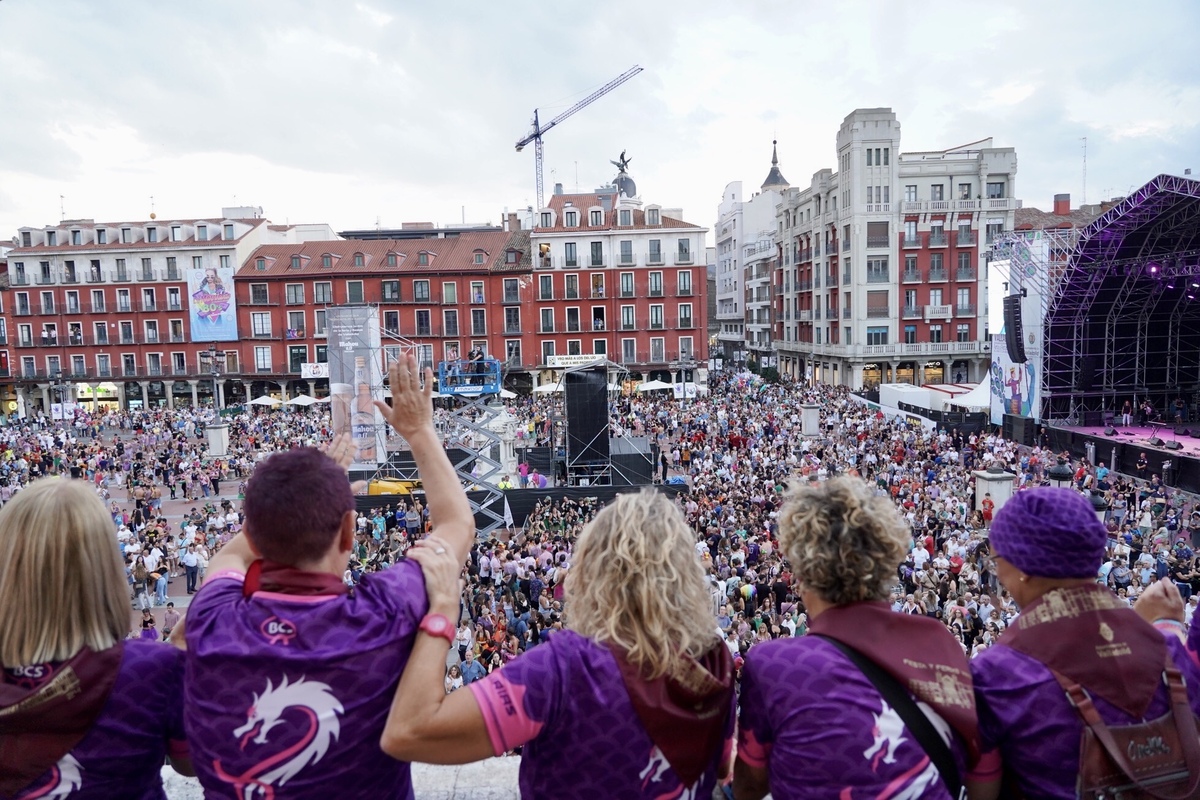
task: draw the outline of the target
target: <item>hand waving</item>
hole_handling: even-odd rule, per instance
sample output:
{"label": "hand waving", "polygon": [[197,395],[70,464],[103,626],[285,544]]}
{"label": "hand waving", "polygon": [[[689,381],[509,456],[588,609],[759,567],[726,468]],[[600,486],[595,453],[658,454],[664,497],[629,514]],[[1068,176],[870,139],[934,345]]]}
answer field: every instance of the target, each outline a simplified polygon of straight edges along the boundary
{"label": "hand waving", "polygon": [[389,370],[389,386],[392,393],[392,406],[380,401],[375,403],[383,416],[402,437],[409,438],[426,428],[431,428],[433,418],[431,397],[433,381],[432,369],[424,369],[424,386],[421,385],[421,372],[414,357],[410,353],[394,361]]}

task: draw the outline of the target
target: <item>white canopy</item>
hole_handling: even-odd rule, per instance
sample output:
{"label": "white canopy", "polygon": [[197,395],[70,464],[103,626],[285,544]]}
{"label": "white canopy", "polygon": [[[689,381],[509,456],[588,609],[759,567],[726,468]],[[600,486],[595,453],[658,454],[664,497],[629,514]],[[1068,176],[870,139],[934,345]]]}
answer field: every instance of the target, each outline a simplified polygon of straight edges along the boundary
{"label": "white canopy", "polygon": [[266,396],[262,396],[249,401],[249,405],[270,406],[280,405],[280,400]]}
{"label": "white canopy", "polygon": [[310,406],[318,402],[318,401],[310,396],[303,394],[285,401],[286,404],[305,407]]}
{"label": "white canopy", "polygon": [[326,397],[315,400],[315,403],[323,404],[327,404],[331,402],[331,396]]}
{"label": "white canopy", "polygon": [[517,394],[509,390],[505,389],[501,389],[499,393],[500,397],[504,399],[515,399],[517,396]]}
{"label": "white canopy", "polygon": [[637,388],[637,391],[642,392],[665,390],[671,390],[674,388],[672,384],[657,380],[652,380],[641,383]]}
{"label": "white canopy", "polygon": [[989,380],[985,380],[965,394],[946,400],[947,404],[960,407],[983,409],[991,409],[991,393]]}
{"label": "white canopy", "polygon": [[547,383],[534,387],[532,391],[535,393],[554,393],[563,391],[563,387],[561,383]]}

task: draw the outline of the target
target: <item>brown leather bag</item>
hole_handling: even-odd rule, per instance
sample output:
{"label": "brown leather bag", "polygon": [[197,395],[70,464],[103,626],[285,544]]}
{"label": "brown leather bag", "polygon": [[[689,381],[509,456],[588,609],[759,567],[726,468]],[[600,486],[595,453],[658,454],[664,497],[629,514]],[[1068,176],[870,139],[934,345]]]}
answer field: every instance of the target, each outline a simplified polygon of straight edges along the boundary
{"label": "brown leather bag", "polygon": [[1104,798],[1155,798],[1159,800],[1189,800],[1200,797],[1200,722],[1191,711],[1183,676],[1170,661],[1164,671],[1164,680],[1169,690],[1171,710],[1155,720],[1133,725],[1109,727],[1102,720],[1086,690],[1055,671],[1054,675],[1085,723],[1081,738],[1079,770],[1076,789],[1077,797],[1089,800]]}

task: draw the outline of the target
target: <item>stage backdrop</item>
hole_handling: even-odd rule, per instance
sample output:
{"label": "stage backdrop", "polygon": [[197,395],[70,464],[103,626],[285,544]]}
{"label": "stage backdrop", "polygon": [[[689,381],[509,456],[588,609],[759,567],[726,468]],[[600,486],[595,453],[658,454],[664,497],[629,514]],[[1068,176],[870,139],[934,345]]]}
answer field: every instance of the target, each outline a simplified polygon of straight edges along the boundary
{"label": "stage backdrop", "polygon": [[233,277],[235,271],[231,268],[211,268],[187,270],[187,279],[189,299],[189,318],[192,342],[232,342],[238,340]]}
{"label": "stage backdrop", "polygon": [[329,338],[328,361],[332,422],[334,433],[349,433],[355,441],[356,455],[352,469],[373,469],[381,461],[386,460],[386,424],[374,405],[374,400],[383,398],[379,316],[377,310],[370,306],[336,306],[327,309],[327,326]]}
{"label": "stage backdrop", "polygon": [[[1002,426],[1004,413],[1040,420],[1040,383],[1044,366],[1043,324],[1047,299],[1044,295],[1047,284],[1046,276],[1037,271],[1046,269],[1050,259],[1048,242],[1041,238],[1041,231],[1029,231],[1021,239],[1010,242],[989,264],[988,318],[992,341],[992,360],[990,376],[992,396],[991,423]],[[1006,294],[1020,294],[1022,290],[1021,313],[1026,361],[1023,365],[1012,362],[1008,357],[1003,319],[1002,300]]]}

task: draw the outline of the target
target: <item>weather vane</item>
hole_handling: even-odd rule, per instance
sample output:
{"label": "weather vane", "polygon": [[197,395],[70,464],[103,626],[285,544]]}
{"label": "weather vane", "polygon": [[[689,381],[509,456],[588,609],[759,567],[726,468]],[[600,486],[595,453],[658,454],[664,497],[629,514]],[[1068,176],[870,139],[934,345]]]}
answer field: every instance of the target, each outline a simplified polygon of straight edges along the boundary
{"label": "weather vane", "polygon": [[620,155],[617,160],[609,161],[620,170],[620,172],[627,172],[628,165],[631,163],[631,159],[626,158],[626,151],[622,150]]}

